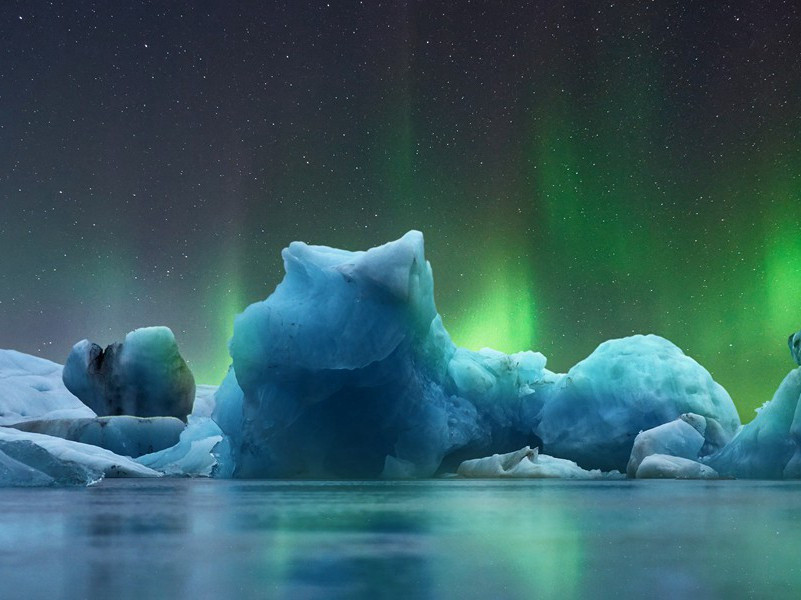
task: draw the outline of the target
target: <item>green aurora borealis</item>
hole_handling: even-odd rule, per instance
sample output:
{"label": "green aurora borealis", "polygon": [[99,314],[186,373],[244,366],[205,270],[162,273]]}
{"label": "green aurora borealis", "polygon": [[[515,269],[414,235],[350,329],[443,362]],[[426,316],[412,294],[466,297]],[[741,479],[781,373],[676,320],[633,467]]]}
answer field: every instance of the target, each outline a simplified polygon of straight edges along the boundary
{"label": "green aurora borealis", "polygon": [[170,325],[200,382],[218,383],[228,365],[226,344],[235,314],[268,294],[282,277],[280,250],[294,239],[360,250],[420,228],[434,270],[438,308],[455,341],[468,347],[542,351],[552,370],[564,371],[608,338],[651,332],[666,336],[706,367],[733,397],[745,422],[767,400],[792,364],[784,341],[801,323],[801,15],[781,2],[750,3],[656,2],[628,6],[583,2],[473,3],[458,7],[449,2],[251,7],[234,11],[207,1],[184,7],[105,7],[88,15],[79,5],[9,4],[3,7],[0,129],[3,172],[0,183],[0,344],[63,361],[72,343],[84,337],[108,344],[136,326]]}

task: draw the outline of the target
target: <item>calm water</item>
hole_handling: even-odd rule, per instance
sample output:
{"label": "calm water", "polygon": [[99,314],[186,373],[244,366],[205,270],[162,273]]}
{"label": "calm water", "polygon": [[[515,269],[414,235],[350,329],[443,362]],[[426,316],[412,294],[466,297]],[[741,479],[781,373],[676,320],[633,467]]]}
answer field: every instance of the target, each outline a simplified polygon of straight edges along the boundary
{"label": "calm water", "polygon": [[575,597],[652,598],[797,598],[801,593],[801,483],[634,481],[605,482],[440,480],[415,482],[244,482],[173,480],[111,480],[88,489],[0,490],[0,597],[5,598],[357,598],[571,598]]}

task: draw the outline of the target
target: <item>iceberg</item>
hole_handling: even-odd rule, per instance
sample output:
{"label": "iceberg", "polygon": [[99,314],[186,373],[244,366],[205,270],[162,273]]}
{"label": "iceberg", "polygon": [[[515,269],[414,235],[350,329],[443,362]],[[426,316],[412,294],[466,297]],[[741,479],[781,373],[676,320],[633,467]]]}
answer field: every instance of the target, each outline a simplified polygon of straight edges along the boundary
{"label": "iceberg", "polygon": [[[232,476],[234,465],[230,450],[232,439],[239,439],[235,436],[241,413],[242,402],[241,391],[231,368],[221,386],[198,386],[198,391],[192,413],[188,417],[188,424],[185,430],[181,432],[179,440],[175,446],[139,457],[137,461],[146,466],[168,476],[213,477],[228,478]],[[227,436],[220,427],[224,427],[230,432]],[[218,397],[223,395],[224,399],[218,402]]]}
{"label": "iceberg", "polygon": [[101,447],[123,456],[135,457],[169,448],[178,443],[179,437],[185,426],[183,422],[173,417],[156,417],[144,418],[125,416],[73,419],[56,419],[29,421],[13,425],[15,429],[58,437],[64,439]]}
{"label": "iceberg", "polygon": [[543,451],[549,454],[573,460],[583,467],[626,471],[635,436],[640,432],[677,419],[684,413],[694,413],[718,423],[723,435],[733,435],[741,423],[733,402],[725,389],[714,381],[708,371],[666,339],[653,335],[636,335],[604,342],[587,358],[576,365],[561,379],[551,401],[543,406],[537,429],[543,443]]}
{"label": "iceberg", "polygon": [[653,454],[644,458],[637,468],[636,478],[641,479],[716,479],[720,478],[717,472],[708,466],[693,460],[681,457],[662,454]]}
{"label": "iceberg", "polygon": [[12,350],[0,350],[0,426],[10,425],[27,421],[49,419],[91,418],[96,414],[68,390],[62,382],[62,366],[51,361]]}
{"label": "iceberg", "polygon": [[294,242],[282,252],[286,275],[270,297],[249,307],[236,319],[230,349],[234,369],[217,392],[212,417],[228,443],[227,470],[235,477],[405,478],[424,477],[455,469],[466,459],[510,452],[525,446],[537,447],[552,457],[572,460],[584,469],[625,470],[637,434],[692,412],[718,424],[724,435],[733,435],[741,423],[730,397],[701,366],[668,341],[653,334],[608,341],[564,375],[547,370],[545,356],[532,350],[509,355],[489,349],[476,352],[454,346],[434,304],[432,270],[425,258],[422,233],[411,231],[398,240],[366,251],[348,251]]}
{"label": "iceberg", "polygon": [[624,477],[619,472],[603,473],[599,470],[585,470],[578,466],[575,462],[540,454],[536,448],[532,449],[527,446],[515,452],[464,461],[457,470],[457,475],[470,478],[551,478],[574,479],[611,479]]}
{"label": "iceberg", "polygon": [[62,485],[88,485],[96,482],[105,477],[159,477],[159,473],[140,464],[129,458],[117,455],[107,450],[90,445],[41,434],[21,431],[0,426],[0,486],[21,486],[57,484]]}
{"label": "iceberg", "polygon": [[149,327],[138,329],[128,334],[123,343],[112,344],[104,350],[98,345],[85,340],[76,343],[66,361],[63,373],[63,380],[66,387],[100,416],[126,415],[144,417],[170,416],[184,420],[191,411],[195,395],[195,383],[192,373],[180,354],[173,332],[168,327]]}
{"label": "iceberg", "polygon": [[635,439],[627,468],[627,475],[631,478],[635,477],[641,463],[646,457],[656,454],[666,455],[694,460],[698,458],[705,441],[703,434],[705,423],[699,415],[687,414],[678,419],[640,433]]}
{"label": "iceberg", "polygon": [[782,382],[771,401],[758,410],[756,418],[741,429],[728,445],[708,459],[707,463],[722,474],[738,478],[765,479],[801,479],[801,366],[791,371]]}

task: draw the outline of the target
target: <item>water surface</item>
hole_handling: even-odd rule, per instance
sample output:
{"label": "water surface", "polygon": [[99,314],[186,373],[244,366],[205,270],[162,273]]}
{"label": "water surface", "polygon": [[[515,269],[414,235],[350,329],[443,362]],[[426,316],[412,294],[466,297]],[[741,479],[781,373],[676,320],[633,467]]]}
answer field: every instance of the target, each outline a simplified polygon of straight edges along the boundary
{"label": "water surface", "polygon": [[440,480],[405,482],[304,482],[112,479],[87,489],[0,489],[0,579],[3,598],[339,598],[601,598],[797,598],[801,592],[801,483],[730,481],[627,481],[587,482],[542,480],[510,481]]}

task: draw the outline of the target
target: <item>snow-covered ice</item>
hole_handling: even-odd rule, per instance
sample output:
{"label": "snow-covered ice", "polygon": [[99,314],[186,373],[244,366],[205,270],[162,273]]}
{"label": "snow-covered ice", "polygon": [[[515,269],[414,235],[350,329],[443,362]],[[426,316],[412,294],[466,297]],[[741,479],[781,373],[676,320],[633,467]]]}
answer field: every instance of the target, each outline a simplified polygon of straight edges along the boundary
{"label": "snow-covered ice", "polygon": [[536,448],[532,449],[527,446],[515,452],[464,461],[457,470],[457,474],[469,478],[551,478],[574,479],[600,479],[621,478],[622,474],[616,471],[608,473],[604,473],[599,470],[585,470],[578,466],[575,462],[540,454]]}
{"label": "snow-covered ice", "polygon": [[[41,434],[22,431],[6,427],[0,427],[0,460],[3,466],[0,470],[0,485],[9,486],[38,484],[87,485],[106,477],[156,477],[160,474],[126,457],[120,456],[99,447]],[[41,473],[45,476],[39,476],[9,461],[8,458]]]}
{"label": "snow-covered ice", "polygon": [[67,390],[62,381],[62,366],[47,360],[12,350],[0,350],[0,426],[33,420],[94,417],[95,413]]}
{"label": "snow-covered ice", "polygon": [[719,475],[713,468],[690,459],[662,454],[651,454],[643,459],[637,468],[636,479],[718,479]]}

